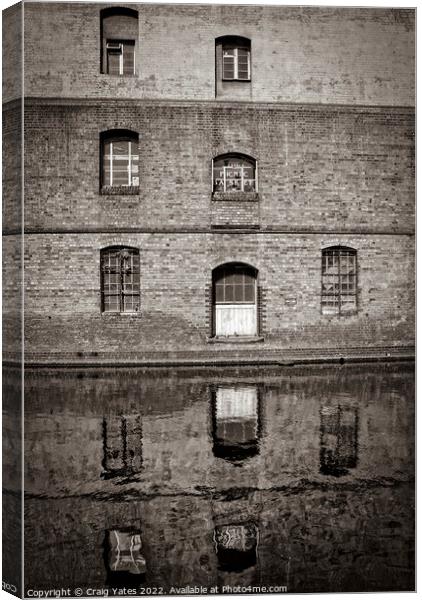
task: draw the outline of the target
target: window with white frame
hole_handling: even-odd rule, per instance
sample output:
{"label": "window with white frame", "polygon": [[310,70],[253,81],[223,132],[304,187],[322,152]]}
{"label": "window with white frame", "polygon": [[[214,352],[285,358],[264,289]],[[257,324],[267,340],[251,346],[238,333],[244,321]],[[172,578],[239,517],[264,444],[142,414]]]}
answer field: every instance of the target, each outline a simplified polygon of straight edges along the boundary
{"label": "window with white frame", "polygon": [[231,43],[225,43],[222,48],[223,56],[223,64],[222,75],[224,80],[234,80],[249,81],[251,78],[250,55],[250,46],[242,46]]}
{"label": "window with white frame", "polygon": [[213,160],[213,191],[226,193],[237,192],[257,192],[256,167],[256,163],[253,159],[238,155],[226,155]]}
{"label": "window with white frame", "polygon": [[107,48],[107,73],[111,75],[126,76],[134,75],[136,73],[135,58],[135,42],[130,40],[126,41],[118,40],[107,40],[106,50]]}
{"label": "window with white frame", "polygon": [[138,135],[131,132],[108,132],[102,136],[102,187],[135,187],[139,186],[139,164]]}
{"label": "window with white frame", "polygon": [[140,261],[139,250],[135,248],[123,247],[104,248],[101,252],[101,286],[102,312],[109,313],[134,313],[139,311],[140,303]]}
{"label": "window with white frame", "polygon": [[138,67],[136,57],[139,47],[139,31],[138,12],[130,7],[111,6],[100,11],[101,45],[101,72],[110,75],[123,77],[136,76]]}
{"label": "window with white frame", "polygon": [[355,312],[357,308],[357,253],[355,249],[339,246],[327,248],[322,251],[322,285],[321,306],[323,314],[349,314]]}

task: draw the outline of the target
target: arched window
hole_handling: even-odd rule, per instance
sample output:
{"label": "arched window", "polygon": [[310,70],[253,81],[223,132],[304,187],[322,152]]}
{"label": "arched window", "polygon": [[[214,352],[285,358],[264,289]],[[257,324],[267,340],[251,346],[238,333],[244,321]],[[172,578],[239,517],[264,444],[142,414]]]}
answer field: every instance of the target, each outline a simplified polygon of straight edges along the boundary
{"label": "arched window", "polygon": [[135,248],[125,247],[112,247],[101,250],[101,288],[102,312],[127,313],[131,313],[138,312],[140,307],[140,261],[139,250]]}
{"label": "arched window", "polygon": [[112,130],[103,133],[101,136],[102,160],[102,171],[101,184],[102,188],[116,188],[139,187],[139,165],[138,134],[127,130]]}
{"label": "arched window", "polygon": [[251,41],[247,38],[236,36],[225,36],[216,39],[216,43],[217,53],[220,46],[222,59],[221,68],[221,76],[223,81],[250,81],[251,77]]}
{"label": "arched window", "polygon": [[101,72],[116,76],[132,76],[136,74],[137,67],[136,60],[138,41],[138,14],[136,10],[124,7],[111,7],[101,10]]}
{"label": "arched window", "polygon": [[339,246],[324,249],[322,252],[322,286],[321,305],[323,314],[349,314],[356,311],[357,307],[357,253],[355,249]]}
{"label": "arched window", "polygon": [[213,191],[226,193],[247,192],[257,192],[256,162],[253,158],[238,154],[227,154],[227,155],[216,157],[213,162]]}
{"label": "arched window", "polygon": [[221,266],[213,271],[213,299],[214,333],[215,337],[246,336],[256,336],[258,332],[257,303],[257,270],[247,265],[239,263],[234,263]]}

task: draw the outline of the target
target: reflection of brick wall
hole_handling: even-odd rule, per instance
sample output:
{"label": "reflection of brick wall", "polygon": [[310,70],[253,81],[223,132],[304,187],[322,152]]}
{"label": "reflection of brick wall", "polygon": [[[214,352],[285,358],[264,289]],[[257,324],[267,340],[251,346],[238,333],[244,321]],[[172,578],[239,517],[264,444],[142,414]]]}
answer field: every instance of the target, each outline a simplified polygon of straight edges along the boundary
{"label": "reflection of brick wall", "polygon": [[[28,492],[58,495],[69,493],[110,493],[124,489],[150,491],[160,486],[169,493],[188,491],[194,493],[202,488],[223,490],[247,485],[253,488],[293,487],[303,480],[320,483],[330,481],[321,471],[321,449],[327,445],[325,420],[321,416],[321,410],[335,412],[340,404],[356,414],[356,463],[339,479],[347,481],[402,478],[409,470],[413,457],[409,442],[412,438],[413,418],[407,404],[414,390],[413,374],[410,369],[401,373],[389,366],[383,369],[371,367],[371,374],[348,367],[338,367],[327,372],[294,370],[269,380],[264,372],[255,377],[248,372],[215,377],[211,374],[172,377],[162,374],[158,377],[123,370],[120,378],[114,381],[103,372],[79,378],[62,373],[28,376],[25,387],[28,416],[25,424],[26,488]],[[239,385],[260,384],[260,411],[258,417],[258,453],[243,461],[241,470],[213,454],[213,431],[212,396],[208,384]],[[142,428],[142,461],[131,480],[102,479],[104,455],[103,419],[119,424],[122,417],[134,425],[135,443],[139,448],[140,428]],[[348,443],[340,430],[336,444]],[[116,445],[121,448],[119,437]]]}
{"label": "reflection of brick wall", "polygon": [[[142,553],[146,561],[146,584],[167,586],[200,585],[286,585],[290,592],[414,590],[413,567],[413,495],[407,486],[352,490],[334,488],[283,495],[270,491],[258,494],[247,493],[243,500],[210,502],[207,496],[158,497],[140,501],[120,502],[96,502],[86,499],[28,500],[26,505],[25,532],[26,552],[32,557],[25,569],[26,586],[45,590],[55,586],[103,587],[106,579],[104,556],[104,537],[108,528],[131,527],[141,531]],[[235,512],[238,524],[253,519],[259,530],[258,567],[252,566],[241,573],[229,573],[218,569],[213,536],[215,517],[218,523],[230,522]]]}

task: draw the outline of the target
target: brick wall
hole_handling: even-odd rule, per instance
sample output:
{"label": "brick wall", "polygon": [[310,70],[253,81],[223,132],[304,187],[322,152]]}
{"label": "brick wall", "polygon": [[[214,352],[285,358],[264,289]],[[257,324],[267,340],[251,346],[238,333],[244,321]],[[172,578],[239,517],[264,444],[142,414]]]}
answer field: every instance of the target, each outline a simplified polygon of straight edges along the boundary
{"label": "brick wall", "polygon": [[[27,230],[112,230],[116,228],[137,229],[208,229],[215,218],[218,224],[232,214],[234,224],[257,224],[261,229],[388,232],[413,230],[414,224],[414,115],[411,109],[366,109],[290,106],[249,105],[244,107],[237,105],[150,103],[110,102],[98,104],[25,103],[25,222]],[[139,132],[140,174],[140,191],[136,196],[100,195],[100,132],[120,128]],[[242,152],[255,158],[258,166],[259,202],[231,207],[228,200],[212,202],[211,162],[213,157],[231,151]],[[11,125],[10,134],[6,136],[7,160],[13,163],[16,146],[15,129]],[[11,209],[5,216],[4,228],[14,230],[19,216]],[[15,189],[6,185],[4,201],[12,206],[15,201]],[[6,111],[6,123],[16,121],[15,108]]]}
{"label": "brick wall", "polygon": [[3,11],[2,18],[2,54],[3,58],[2,65],[2,97],[4,103],[18,98],[22,96],[22,67],[23,63],[22,44],[22,31],[23,3],[17,3]]}
{"label": "brick wall", "polygon": [[239,35],[251,39],[252,55],[252,76],[251,95],[254,100],[353,104],[414,105],[414,10],[297,7],[182,5],[128,5],[139,12],[139,76],[122,81],[100,74],[100,11],[105,5],[90,3],[50,3],[25,4],[25,67],[27,96],[167,98],[211,99],[215,98],[215,38],[226,35]]}
{"label": "brick wall", "polygon": [[[48,356],[52,359],[66,355],[72,358],[96,353],[100,356],[150,358],[166,356],[197,357],[200,350],[210,358],[230,349],[234,357],[239,349],[237,344],[209,344],[206,339],[210,334],[210,304],[209,293],[212,269],[225,262],[238,261],[252,265],[258,269],[265,317],[263,327],[264,342],[242,348],[252,356],[262,355],[269,349],[397,346],[413,344],[413,261],[414,253],[412,236],[388,235],[308,235],[211,233],[207,234],[41,234],[27,235],[25,245],[26,277],[25,316],[27,357]],[[141,265],[141,311],[134,315],[101,314],[100,293],[100,248],[121,244],[139,248]],[[358,311],[355,316],[322,316],[320,305],[321,281],[321,248],[339,244],[356,248],[358,257]],[[6,244],[13,244],[13,236],[7,236]]]}

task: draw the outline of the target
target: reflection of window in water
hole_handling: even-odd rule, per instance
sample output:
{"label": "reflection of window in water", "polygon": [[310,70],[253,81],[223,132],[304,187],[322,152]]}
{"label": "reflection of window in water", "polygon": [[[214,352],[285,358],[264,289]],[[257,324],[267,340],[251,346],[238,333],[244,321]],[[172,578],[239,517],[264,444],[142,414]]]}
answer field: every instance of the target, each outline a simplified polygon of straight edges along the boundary
{"label": "reflection of window in water", "polygon": [[214,452],[215,456],[235,461],[255,455],[259,450],[260,419],[259,414],[259,394],[256,386],[228,387],[218,386],[213,393],[213,426]]}
{"label": "reflection of window in water", "polygon": [[242,571],[255,565],[257,560],[258,532],[256,525],[252,523],[245,523],[243,524],[233,524],[218,526],[214,528],[214,540],[220,569],[226,571]]}
{"label": "reflection of window in water", "polygon": [[142,544],[141,539],[141,533],[137,531],[123,529],[119,530],[114,530],[106,531],[106,540],[105,538],[106,552],[105,557],[109,583],[122,583],[133,578],[142,579],[146,572],[146,563],[145,559],[141,553]]}
{"label": "reflection of window in water", "polygon": [[142,433],[141,420],[139,416],[112,416],[103,419],[103,468],[102,477],[106,479],[119,476],[128,476],[136,474],[140,472],[142,467]]}
{"label": "reflection of window in water", "polygon": [[320,472],[325,475],[339,476],[346,475],[349,469],[355,468],[357,464],[358,430],[358,413],[357,408],[346,406],[326,406],[321,408],[321,422],[320,426],[321,436],[320,461]]}

